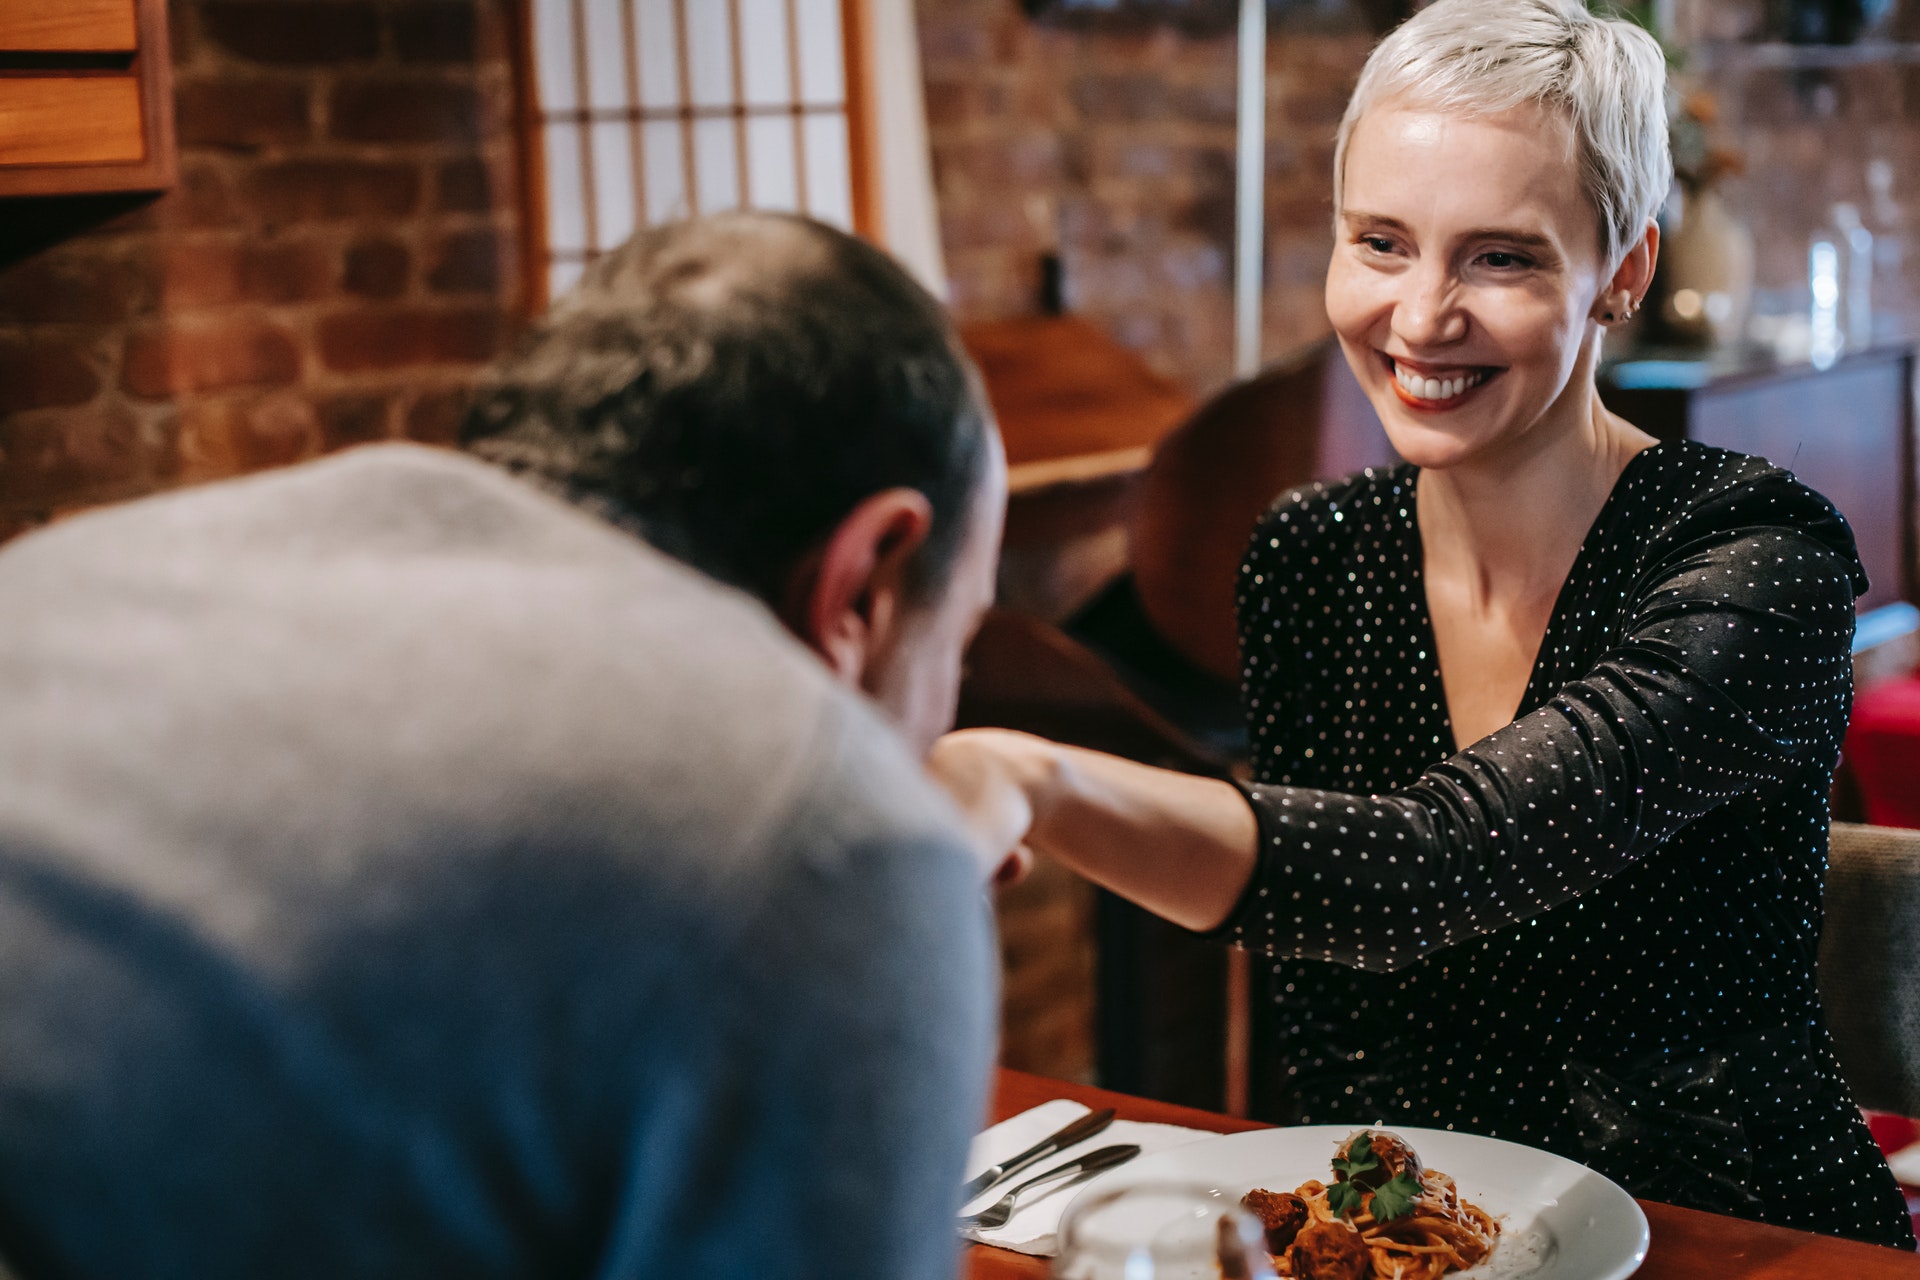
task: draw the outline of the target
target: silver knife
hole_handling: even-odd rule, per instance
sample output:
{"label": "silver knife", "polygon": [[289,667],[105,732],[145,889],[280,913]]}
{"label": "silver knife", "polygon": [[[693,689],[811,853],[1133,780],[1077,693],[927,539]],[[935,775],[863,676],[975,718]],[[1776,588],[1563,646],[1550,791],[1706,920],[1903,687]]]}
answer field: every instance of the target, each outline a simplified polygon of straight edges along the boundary
{"label": "silver knife", "polygon": [[992,1186],[1053,1155],[1103,1132],[1115,1120],[1116,1112],[1110,1108],[1093,1112],[1078,1119],[1007,1161],[991,1166],[965,1185],[961,1199],[962,1205],[970,1202]]}

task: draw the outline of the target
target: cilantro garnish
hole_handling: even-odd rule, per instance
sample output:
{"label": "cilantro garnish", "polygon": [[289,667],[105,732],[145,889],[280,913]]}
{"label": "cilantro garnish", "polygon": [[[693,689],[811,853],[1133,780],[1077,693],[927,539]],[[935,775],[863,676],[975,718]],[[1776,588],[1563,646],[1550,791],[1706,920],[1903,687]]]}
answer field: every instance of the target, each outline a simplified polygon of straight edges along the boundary
{"label": "cilantro garnish", "polygon": [[[1378,1179],[1382,1168],[1372,1146],[1372,1132],[1362,1130],[1332,1162],[1333,1169],[1344,1177],[1327,1188],[1328,1206],[1337,1216],[1350,1217],[1369,1208],[1365,1201],[1368,1190],[1373,1196],[1370,1210],[1376,1222],[1389,1221],[1409,1214],[1422,1190],[1420,1183],[1404,1171],[1383,1182]],[[1362,1180],[1364,1174],[1374,1174],[1372,1178]],[[1369,1188],[1368,1182],[1379,1184]]]}

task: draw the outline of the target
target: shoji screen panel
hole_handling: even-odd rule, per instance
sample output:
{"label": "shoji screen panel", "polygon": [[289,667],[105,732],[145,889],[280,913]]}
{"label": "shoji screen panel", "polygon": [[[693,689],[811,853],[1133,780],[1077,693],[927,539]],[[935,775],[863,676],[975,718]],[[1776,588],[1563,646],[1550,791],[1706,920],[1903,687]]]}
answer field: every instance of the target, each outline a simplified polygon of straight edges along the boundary
{"label": "shoji screen panel", "polygon": [[859,66],[857,0],[525,0],[526,74],[522,77],[532,198],[543,200],[544,234],[531,248],[547,296],[564,293],[591,259],[622,242],[638,228],[691,215],[741,208],[798,211],[854,229],[858,111],[850,108],[848,65]]}

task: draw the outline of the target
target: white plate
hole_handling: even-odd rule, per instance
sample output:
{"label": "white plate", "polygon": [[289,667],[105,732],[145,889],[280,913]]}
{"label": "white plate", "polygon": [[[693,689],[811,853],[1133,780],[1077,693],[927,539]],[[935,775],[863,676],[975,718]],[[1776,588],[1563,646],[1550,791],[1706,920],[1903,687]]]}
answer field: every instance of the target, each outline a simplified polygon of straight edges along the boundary
{"label": "white plate", "polygon": [[[1648,1222],[1637,1203],[1616,1184],[1582,1165],[1533,1147],[1447,1131],[1385,1126],[1408,1141],[1427,1167],[1453,1176],[1462,1196],[1493,1214],[1502,1224],[1501,1238],[1488,1262],[1448,1279],[1621,1280],[1639,1269],[1649,1242]],[[1089,1182],[1078,1199],[1086,1199],[1111,1188],[1147,1183],[1196,1184],[1237,1200],[1254,1186],[1288,1192],[1309,1179],[1330,1180],[1330,1161],[1340,1143],[1356,1131],[1354,1127],[1321,1125],[1261,1130],[1196,1142],[1140,1159]]]}

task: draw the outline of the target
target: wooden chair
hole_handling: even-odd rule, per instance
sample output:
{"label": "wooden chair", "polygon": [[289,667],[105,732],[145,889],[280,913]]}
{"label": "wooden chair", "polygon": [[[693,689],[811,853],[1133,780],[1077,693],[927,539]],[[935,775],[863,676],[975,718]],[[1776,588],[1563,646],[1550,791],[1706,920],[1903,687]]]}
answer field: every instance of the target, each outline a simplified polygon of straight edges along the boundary
{"label": "wooden chair", "polygon": [[[1222,1054],[1226,990],[1225,953],[1103,891],[1094,891],[1089,915],[1097,947],[1092,980],[1086,985],[1059,956],[1049,962],[1032,954],[1040,945],[1027,941],[1026,963],[1044,965],[1056,974],[1054,998],[1078,1018],[1092,1010],[1094,1053],[1093,1065],[1102,1084],[1122,1091],[1219,1109],[1226,1070]],[[1007,609],[991,611],[970,649],[958,717],[960,727],[1011,727],[1162,767],[1208,775],[1224,775],[1229,764],[1146,703],[1097,655],[1043,620]],[[1076,1037],[1043,1034],[1044,1028],[1010,1027],[1005,1041],[1011,1051],[1031,1044],[1072,1043]],[[1006,891],[1002,906],[1012,911],[1026,895],[1036,907],[1054,868],[1041,866],[1030,884]],[[1012,1061],[1005,1065],[1059,1069],[1060,1063]],[[1009,966],[1022,962],[1017,939],[1009,943]],[[1009,1019],[1022,1012],[1009,1005]]]}
{"label": "wooden chair", "polygon": [[1395,460],[1378,419],[1333,341],[1313,345],[1218,394],[1158,445],[1140,483],[1128,532],[1133,579],[1142,611],[1156,632],[1200,670],[1237,685],[1240,675],[1234,593],[1237,571],[1254,524],[1276,497],[1291,487]]}
{"label": "wooden chair", "polygon": [[1167,768],[1209,775],[1224,775],[1230,763],[1195,740],[1137,695],[1100,656],[1043,620],[1010,610],[990,610],[969,650],[958,720],[960,727],[1008,727]]}
{"label": "wooden chair", "polygon": [[[1127,525],[1133,571],[1062,629],[1029,615],[996,610],[970,650],[960,723],[1009,727],[1187,772],[1221,776],[1245,756],[1237,703],[1238,664],[1233,592],[1238,565],[1256,518],[1280,492],[1300,483],[1388,459],[1384,436],[1335,346],[1324,342],[1222,392],[1159,442],[1135,486]],[[1099,1073],[1107,1087],[1215,1109],[1234,1101],[1223,1081],[1245,1077],[1226,1045],[1230,1026],[1244,1042],[1245,982],[1230,987],[1228,953],[1103,893],[1097,906]]]}
{"label": "wooden chair", "polygon": [[1861,1107],[1920,1117],[1920,832],[1834,822],[1827,882],[1825,922],[1818,958],[1819,984],[1841,1069]]}

